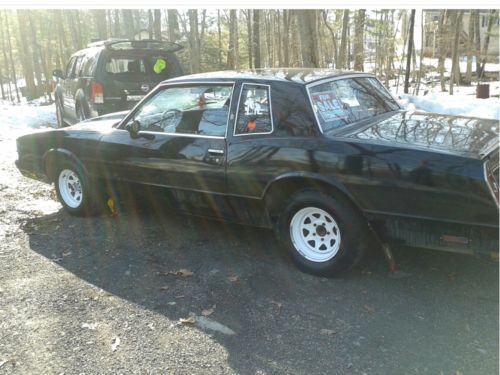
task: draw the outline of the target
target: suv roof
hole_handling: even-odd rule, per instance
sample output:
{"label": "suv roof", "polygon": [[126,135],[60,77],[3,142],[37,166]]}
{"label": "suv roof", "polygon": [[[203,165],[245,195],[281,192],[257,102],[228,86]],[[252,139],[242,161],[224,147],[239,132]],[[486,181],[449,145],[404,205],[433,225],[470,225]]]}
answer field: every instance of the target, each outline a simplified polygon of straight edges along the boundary
{"label": "suv roof", "polygon": [[184,48],[180,45],[172,42],[149,39],[136,40],[124,39],[119,39],[111,38],[113,39],[103,40],[87,44],[87,48],[102,47],[115,51],[138,50],[160,50],[164,52],[169,52],[174,53]]}

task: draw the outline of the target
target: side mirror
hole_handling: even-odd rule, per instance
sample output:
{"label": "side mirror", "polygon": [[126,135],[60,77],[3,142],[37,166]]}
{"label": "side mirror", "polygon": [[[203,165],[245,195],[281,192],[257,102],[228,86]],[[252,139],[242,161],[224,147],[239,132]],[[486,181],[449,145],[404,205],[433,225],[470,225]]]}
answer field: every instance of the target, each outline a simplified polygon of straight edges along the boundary
{"label": "side mirror", "polygon": [[126,130],[131,134],[129,135],[133,138],[138,138],[139,136],[139,134],[138,134],[141,129],[140,122],[137,120],[135,120],[125,126]]}
{"label": "side mirror", "polygon": [[53,69],[52,75],[57,78],[61,79],[65,78],[63,76],[63,73],[61,69],[55,69],[54,71]]}

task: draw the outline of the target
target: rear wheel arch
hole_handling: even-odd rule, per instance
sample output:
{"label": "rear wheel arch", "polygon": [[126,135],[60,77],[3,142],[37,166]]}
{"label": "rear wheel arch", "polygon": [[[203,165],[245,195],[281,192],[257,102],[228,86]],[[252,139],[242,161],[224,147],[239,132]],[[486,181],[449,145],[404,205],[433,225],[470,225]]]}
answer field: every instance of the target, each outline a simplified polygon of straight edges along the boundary
{"label": "rear wheel arch", "polygon": [[316,191],[341,201],[347,204],[357,212],[362,218],[366,219],[360,206],[343,185],[336,181],[332,181],[316,176],[298,176],[293,175],[280,178],[271,183],[266,189],[264,196],[266,211],[269,219],[271,223],[275,224],[279,215],[286,206],[292,197],[300,192],[309,190]]}

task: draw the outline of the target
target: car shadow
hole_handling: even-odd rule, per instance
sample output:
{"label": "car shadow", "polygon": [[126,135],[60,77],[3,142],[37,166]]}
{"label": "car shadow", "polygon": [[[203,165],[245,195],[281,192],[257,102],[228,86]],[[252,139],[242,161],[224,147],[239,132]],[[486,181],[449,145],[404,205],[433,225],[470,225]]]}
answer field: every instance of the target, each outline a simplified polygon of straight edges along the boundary
{"label": "car shadow", "polygon": [[[445,253],[396,249],[395,254],[402,277],[390,277],[382,254],[374,250],[356,267],[332,279],[311,276],[298,271],[281,248],[272,231],[188,216],[175,211],[164,213],[152,209],[143,211],[124,210],[116,217],[74,218],[62,211],[28,220],[22,229],[28,234],[31,249],[82,279],[108,292],[177,321],[193,313],[199,317],[204,309],[217,306],[210,318],[228,327],[237,334],[231,335],[210,331],[214,338],[227,349],[229,365],[238,373],[353,373],[367,371],[373,373],[403,373],[409,368],[423,369],[421,359],[437,350],[446,361],[439,364],[427,363],[426,369],[444,369],[495,368],[498,358],[490,353],[498,353],[498,265],[490,260]],[[481,334],[490,354],[490,358],[463,358],[470,349],[466,343]],[[462,332],[466,319],[478,329],[474,332]],[[374,369],[374,363],[385,364],[384,371]],[[405,350],[411,344],[412,351]]]}

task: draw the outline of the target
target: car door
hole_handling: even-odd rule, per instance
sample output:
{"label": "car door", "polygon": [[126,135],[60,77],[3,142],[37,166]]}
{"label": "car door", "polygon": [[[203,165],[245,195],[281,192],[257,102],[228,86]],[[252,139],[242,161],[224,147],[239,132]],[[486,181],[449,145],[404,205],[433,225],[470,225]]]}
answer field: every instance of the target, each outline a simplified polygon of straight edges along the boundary
{"label": "car door", "polygon": [[74,78],[75,62],[76,64],[77,57],[73,56],[69,61],[66,67],[65,75],[61,87],[62,94],[63,100],[64,112],[72,118],[76,117],[75,116],[74,102],[74,98],[72,94],[72,82]]}
{"label": "car door", "polygon": [[[99,157],[103,162],[104,169],[100,172],[106,178],[169,188],[175,190],[191,191],[211,194],[225,192],[226,132],[231,110],[234,83],[220,82],[222,83],[193,83],[178,85],[171,85],[159,88],[142,103],[117,129],[103,136],[99,149]],[[136,134],[124,129],[135,121],[139,122],[141,130]]]}

